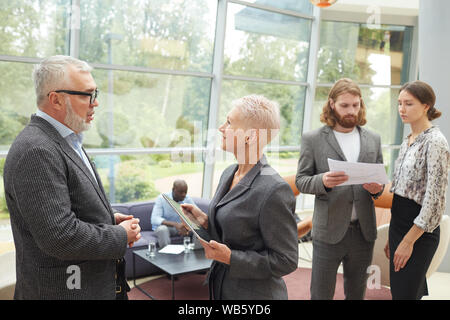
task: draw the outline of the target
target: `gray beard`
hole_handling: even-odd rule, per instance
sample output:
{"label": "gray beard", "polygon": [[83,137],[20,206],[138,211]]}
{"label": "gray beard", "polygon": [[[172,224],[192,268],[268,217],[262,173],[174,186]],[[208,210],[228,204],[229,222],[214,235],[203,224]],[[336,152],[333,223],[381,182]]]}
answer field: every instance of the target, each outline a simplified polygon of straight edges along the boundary
{"label": "gray beard", "polygon": [[91,124],[84,121],[86,120],[76,114],[71,105],[70,99],[66,98],[66,115],[64,121],[66,125],[74,131],[78,133],[80,133],[84,131],[87,131],[91,126]]}

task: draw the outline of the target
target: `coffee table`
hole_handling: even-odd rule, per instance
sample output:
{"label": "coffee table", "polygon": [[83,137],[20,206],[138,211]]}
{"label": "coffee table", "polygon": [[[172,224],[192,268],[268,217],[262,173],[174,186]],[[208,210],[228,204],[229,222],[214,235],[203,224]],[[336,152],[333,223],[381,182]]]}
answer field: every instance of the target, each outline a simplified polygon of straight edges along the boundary
{"label": "coffee table", "polygon": [[194,272],[207,271],[210,267],[213,260],[206,259],[205,256],[204,250],[200,249],[196,250],[191,250],[187,253],[183,252],[179,254],[166,254],[157,252],[154,257],[150,257],[147,255],[148,251],[146,248],[145,249],[133,251],[133,283],[136,288],[153,300],[156,299],[152,296],[140,286],[136,284],[135,271],[135,258],[136,256],[144,260],[162,270],[171,276],[172,292],[172,300],[175,300],[174,281],[174,276]]}

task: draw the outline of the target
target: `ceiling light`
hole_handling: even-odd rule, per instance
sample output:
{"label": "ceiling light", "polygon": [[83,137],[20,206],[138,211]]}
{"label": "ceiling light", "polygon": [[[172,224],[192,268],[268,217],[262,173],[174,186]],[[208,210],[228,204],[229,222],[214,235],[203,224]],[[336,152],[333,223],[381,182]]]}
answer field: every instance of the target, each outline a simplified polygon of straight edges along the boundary
{"label": "ceiling light", "polygon": [[316,6],[322,8],[328,7],[334,4],[338,0],[310,0],[311,3]]}

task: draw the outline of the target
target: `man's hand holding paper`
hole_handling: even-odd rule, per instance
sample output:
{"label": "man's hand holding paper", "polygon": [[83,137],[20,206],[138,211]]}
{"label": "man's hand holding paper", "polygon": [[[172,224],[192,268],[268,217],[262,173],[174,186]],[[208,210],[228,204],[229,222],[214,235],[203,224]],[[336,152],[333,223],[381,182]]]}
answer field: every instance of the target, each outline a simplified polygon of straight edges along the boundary
{"label": "man's hand holding paper", "polygon": [[328,188],[332,188],[341,184],[347,181],[349,177],[348,176],[344,171],[328,171],[322,176],[322,180],[325,187]]}
{"label": "man's hand holding paper", "polygon": [[365,163],[341,161],[330,159],[328,159],[328,163],[330,172],[339,173],[348,176],[347,180],[337,185],[341,186],[348,185],[362,184],[366,190],[373,194],[380,192],[383,184],[387,184],[389,181],[384,168],[384,164],[380,163]]}

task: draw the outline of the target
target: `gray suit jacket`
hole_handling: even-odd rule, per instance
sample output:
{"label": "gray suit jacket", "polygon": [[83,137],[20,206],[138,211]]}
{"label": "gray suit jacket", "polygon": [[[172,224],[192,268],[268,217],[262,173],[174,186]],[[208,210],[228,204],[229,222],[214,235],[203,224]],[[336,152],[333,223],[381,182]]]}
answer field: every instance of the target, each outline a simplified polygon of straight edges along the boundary
{"label": "gray suit jacket", "polygon": [[[327,159],[347,161],[334,135],[331,127],[324,126],[316,130],[306,133],[302,137],[300,156],[296,178],[296,185],[300,192],[315,195],[315,200],[312,235],[313,239],[332,244],[338,243],[344,236],[350,223],[353,204],[355,204],[356,211],[364,238],[370,242],[376,240],[376,224],[375,211],[372,196],[361,185],[337,186],[328,191],[324,187],[322,180],[323,174],[329,170]],[[360,134],[360,151],[358,162],[373,163],[383,163],[380,136],[358,126]]]}
{"label": "gray suit jacket", "polygon": [[279,175],[276,171],[267,164],[265,156],[260,160],[233,189],[229,190],[238,165],[232,165],[223,172],[217,190],[209,208],[209,224],[208,229],[213,239],[228,246],[231,250],[231,257],[230,266],[214,261],[210,273],[215,299],[287,299],[287,290],[282,276],[289,274],[297,268],[298,258],[298,247],[296,223],[294,218],[295,210],[295,197],[290,187]]}
{"label": "gray suit jacket", "polygon": [[[52,125],[40,117],[32,116],[30,122],[18,136],[9,150],[4,169],[5,194],[10,215],[16,250],[16,271],[17,281],[15,291],[15,299],[115,299],[115,282],[116,260],[124,256],[127,244],[127,233],[122,227],[116,225],[113,214],[94,166],[93,167],[98,184],[80,157],[61,136]],[[80,274],[80,290],[75,287],[77,274]]]}

